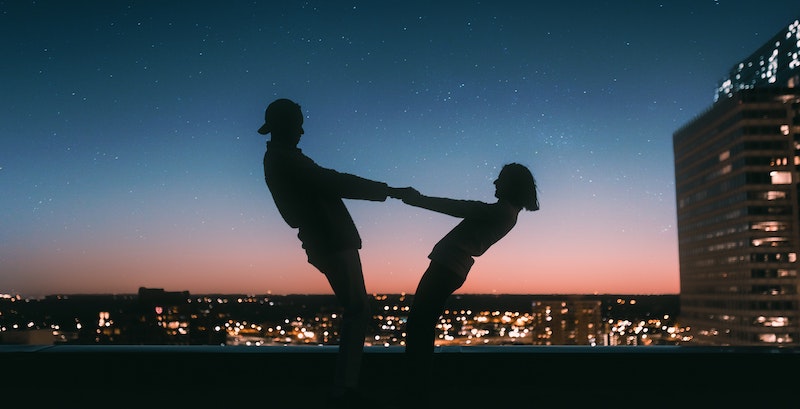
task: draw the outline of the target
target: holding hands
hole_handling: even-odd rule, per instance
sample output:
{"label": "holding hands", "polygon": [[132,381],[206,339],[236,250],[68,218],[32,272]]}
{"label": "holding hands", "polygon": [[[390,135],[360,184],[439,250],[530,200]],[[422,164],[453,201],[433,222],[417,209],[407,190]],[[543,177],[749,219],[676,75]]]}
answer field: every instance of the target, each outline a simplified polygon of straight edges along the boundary
{"label": "holding hands", "polygon": [[404,201],[413,199],[421,195],[417,190],[411,187],[407,187],[401,188],[390,187],[389,196],[396,199],[400,199]]}

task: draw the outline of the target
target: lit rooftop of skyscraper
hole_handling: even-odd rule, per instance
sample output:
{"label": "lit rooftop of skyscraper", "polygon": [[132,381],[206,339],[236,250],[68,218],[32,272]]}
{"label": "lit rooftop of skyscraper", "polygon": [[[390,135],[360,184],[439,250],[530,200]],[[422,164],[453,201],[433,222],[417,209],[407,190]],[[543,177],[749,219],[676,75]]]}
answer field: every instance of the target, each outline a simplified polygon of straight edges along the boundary
{"label": "lit rooftop of skyscraper", "polygon": [[777,86],[794,88],[800,83],[800,19],[795,19],[752,54],[732,67],[727,77],[721,80],[718,85],[714,101],[731,97],[736,91],[758,87]]}

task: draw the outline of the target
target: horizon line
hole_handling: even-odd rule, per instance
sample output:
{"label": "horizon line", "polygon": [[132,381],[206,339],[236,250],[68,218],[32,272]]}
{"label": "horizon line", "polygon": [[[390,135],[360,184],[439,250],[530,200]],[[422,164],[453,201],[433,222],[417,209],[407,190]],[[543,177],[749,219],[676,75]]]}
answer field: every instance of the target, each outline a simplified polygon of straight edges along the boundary
{"label": "horizon line", "polygon": [[[600,293],[493,293],[472,292],[468,293],[456,293],[451,295],[451,297],[465,296],[666,296],[671,295],[680,296],[679,292],[674,293],[670,292],[660,293],[616,293],[612,292]],[[257,296],[336,296],[331,292],[309,293],[274,293],[270,292],[260,293],[234,292],[201,292],[193,293],[187,290],[181,290],[169,291],[159,287],[140,287],[140,289],[155,290],[161,290],[170,293],[179,293],[186,292],[192,295],[232,295],[252,297]],[[139,296],[138,291],[134,292],[99,292],[91,293],[85,292],[53,293],[41,295],[24,295],[20,293],[14,293],[0,292],[0,298],[7,298],[16,296],[25,297],[75,296]],[[367,294],[371,296],[384,295],[414,295],[414,293],[402,292],[372,292]]]}

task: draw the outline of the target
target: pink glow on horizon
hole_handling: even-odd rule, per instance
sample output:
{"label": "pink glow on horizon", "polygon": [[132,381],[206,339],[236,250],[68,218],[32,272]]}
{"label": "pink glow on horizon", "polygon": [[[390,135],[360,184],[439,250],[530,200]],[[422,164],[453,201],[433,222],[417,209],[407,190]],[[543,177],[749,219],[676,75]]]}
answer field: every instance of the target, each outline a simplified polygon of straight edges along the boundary
{"label": "pink glow on horizon", "polygon": [[[38,271],[34,281],[30,282],[31,277],[11,277],[4,292],[25,285],[26,293],[35,292],[39,295],[59,293],[135,293],[140,286],[196,293],[247,293],[252,294],[331,293],[324,276],[308,264],[296,239],[260,243],[255,240],[243,240],[223,246],[210,239],[204,242],[170,241],[149,245],[115,247],[114,243],[99,244],[90,248],[70,248],[66,246],[56,253],[43,249],[24,249],[10,266],[25,264],[25,269]],[[458,293],[506,293],[510,294],[565,293],[678,293],[677,256],[654,248],[651,252],[630,250],[625,253],[640,254],[636,258],[611,250],[614,246],[600,244],[588,249],[579,257],[536,243],[526,243],[511,234],[477,260],[467,281]],[[427,254],[431,240],[416,242],[405,248],[379,241],[361,251],[367,288],[370,293],[414,293],[417,283],[428,264]]]}

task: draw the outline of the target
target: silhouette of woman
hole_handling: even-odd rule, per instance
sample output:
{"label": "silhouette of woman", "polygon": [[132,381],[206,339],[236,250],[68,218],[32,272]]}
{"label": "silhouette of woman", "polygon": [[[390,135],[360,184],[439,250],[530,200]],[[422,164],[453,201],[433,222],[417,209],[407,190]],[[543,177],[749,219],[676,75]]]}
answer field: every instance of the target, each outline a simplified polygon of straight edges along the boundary
{"label": "silhouette of woman", "polygon": [[408,375],[413,387],[429,388],[435,337],[435,327],[449,296],[463,285],[476,257],[481,255],[504,236],[515,226],[519,212],[523,209],[534,211],[539,209],[535,179],[527,167],[517,163],[510,163],[503,167],[494,183],[497,202],[491,204],[479,201],[422,196],[416,189],[406,188],[400,198],[407,204],[464,219],[435,245],[429,256],[430,264],[421,279],[415,292],[406,327],[406,345],[405,350],[408,367]]}

